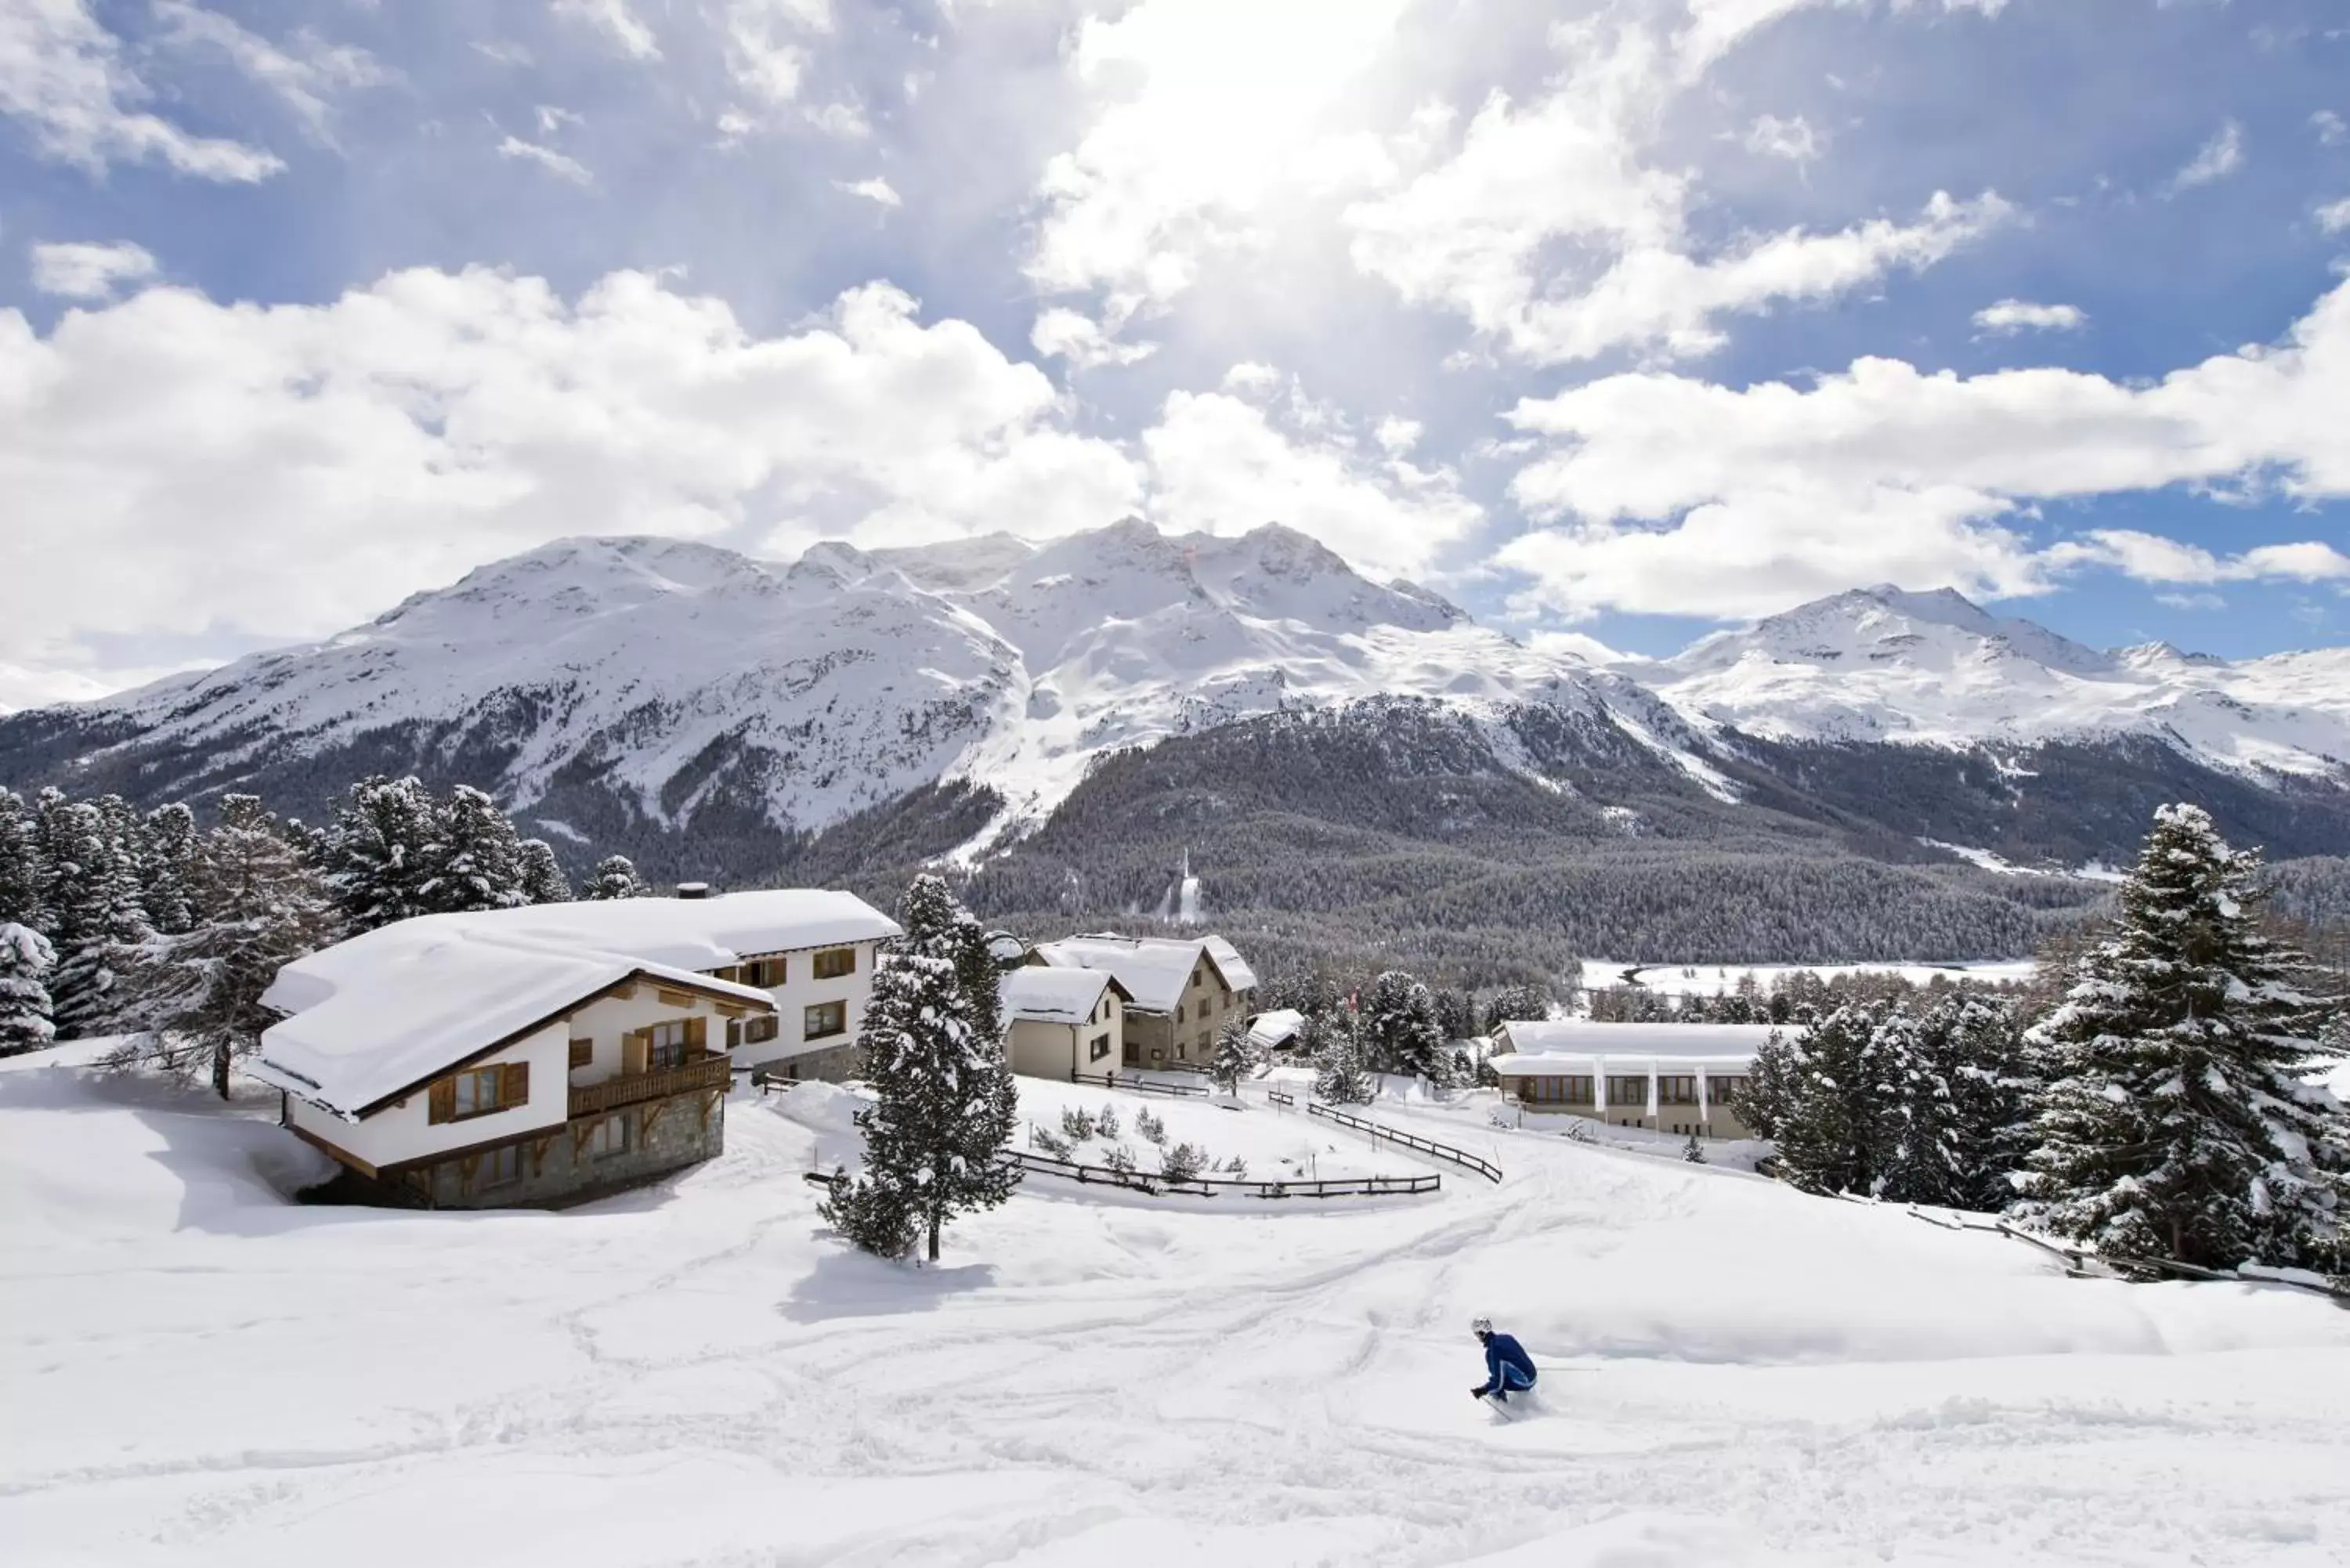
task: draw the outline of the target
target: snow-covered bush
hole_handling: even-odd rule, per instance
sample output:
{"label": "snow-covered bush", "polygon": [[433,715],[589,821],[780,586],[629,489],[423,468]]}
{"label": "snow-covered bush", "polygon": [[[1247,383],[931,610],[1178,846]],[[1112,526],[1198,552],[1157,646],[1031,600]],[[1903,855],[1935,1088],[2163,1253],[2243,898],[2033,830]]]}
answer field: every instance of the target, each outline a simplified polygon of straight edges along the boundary
{"label": "snow-covered bush", "polygon": [[1066,1106],[1061,1112],[1061,1135],[1072,1143],[1082,1143],[1093,1137],[1096,1132],[1096,1123],[1082,1108]]}
{"label": "snow-covered bush", "polygon": [[1163,1121],[1147,1108],[1139,1109],[1135,1117],[1135,1127],[1138,1135],[1155,1145],[1164,1146],[1167,1135]]}
{"label": "snow-covered bush", "polygon": [[1208,1157],[1205,1150],[1189,1142],[1180,1142],[1165,1150],[1161,1162],[1160,1174],[1169,1180],[1187,1181],[1198,1179],[1208,1167]]}

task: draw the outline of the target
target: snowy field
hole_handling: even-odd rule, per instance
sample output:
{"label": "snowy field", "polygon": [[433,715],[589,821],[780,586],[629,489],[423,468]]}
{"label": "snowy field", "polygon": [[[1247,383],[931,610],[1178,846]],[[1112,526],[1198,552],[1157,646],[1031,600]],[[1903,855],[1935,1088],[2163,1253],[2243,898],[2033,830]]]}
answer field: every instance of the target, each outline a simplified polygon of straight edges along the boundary
{"label": "snowy field", "polygon": [[[731,1106],[726,1156],[663,1187],[564,1214],[408,1214],[288,1206],[279,1190],[316,1168],[253,1101],[231,1114],[160,1085],[96,1083],[39,1056],[0,1065],[0,1557],[26,1565],[876,1564],[1481,1564],[1487,1568],[1883,1564],[2334,1564],[2350,1553],[2340,1414],[2350,1407],[2350,1312],[2275,1287],[2068,1282],[2032,1249],[1862,1206],[1806,1199],[1751,1176],[1495,1132],[1501,1186],[1448,1177],[1439,1198],[1356,1207],[1193,1199],[1168,1209],[1044,1183],[951,1231],[945,1265],[915,1271],[848,1255],[820,1227],[803,1180],[829,1133],[748,1097]],[[1545,1368],[1539,1411],[1504,1421],[1467,1396],[1482,1369],[1465,1322],[1482,1311],[1520,1334]],[[1302,1137],[1266,1111],[1184,1110],[1252,1127],[1206,1141]]]}
{"label": "snowy field", "polygon": [[1938,973],[1950,981],[1967,979],[1987,983],[2030,981],[2034,966],[2032,959],[2006,961],[1971,961],[1940,964],[1852,962],[1846,963],[1736,965],[1632,964],[1595,959],[1582,961],[1582,984],[1596,990],[1632,982],[1666,996],[1728,994],[1735,991],[1742,976],[1751,974],[1766,996],[1774,979],[1806,971],[1825,980],[1846,974],[1898,974],[1922,987]]}

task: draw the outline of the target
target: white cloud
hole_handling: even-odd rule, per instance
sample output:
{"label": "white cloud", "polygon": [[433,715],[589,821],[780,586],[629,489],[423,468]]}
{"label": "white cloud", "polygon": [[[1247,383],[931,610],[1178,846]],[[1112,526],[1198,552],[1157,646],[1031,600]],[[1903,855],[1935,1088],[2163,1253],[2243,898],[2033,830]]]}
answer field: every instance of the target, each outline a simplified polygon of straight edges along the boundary
{"label": "white cloud", "polygon": [[1062,307],[1050,307],[1039,313],[1029,336],[1033,347],[1043,355],[1064,358],[1075,369],[1083,370],[1107,366],[1122,366],[1139,362],[1157,352],[1157,343],[1123,343],[1106,332],[1099,324],[1079,312]]}
{"label": "white cloud", "polygon": [[566,180],[582,186],[594,184],[593,173],[577,161],[554,149],[507,134],[495,150],[501,157],[522,160],[535,163]]}
{"label": "white cloud", "polygon": [[155,276],[158,269],[154,256],[141,246],[128,242],[110,244],[68,243],[37,244],[31,247],[31,274],[34,286],[42,293],[79,300],[99,300],[110,297],[121,284],[143,282]]}
{"label": "white cloud", "polygon": [[567,534],[650,532],[796,547],[823,534],[900,544],[1019,525],[1043,535],[1097,525],[1144,507],[1141,471],[1120,447],[1068,431],[1053,382],[1035,367],[1009,360],[964,322],[921,322],[915,301],[884,284],[849,290],[819,322],[775,337],[749,333],[721,301],[679,294],[649,274],[615,273],[570,302],[539,280],[478,270],[400,272],[322,306],[224,306],[182,288],[152,287],[112,306],[64,315],[45,337],[18,312],[0,310],[0,520],[16,565],[0,577],[0,615],[17,662],[57,670],[90,667],[81,639],[219,632],[312,636],[349,625],[484,561]]}
{"label": "white cloud", "polygon": [[2350,196],[2317,208],[2314,216],[2323,231],[2330,234],[2350,231]]}
{"label": "white cloud", "polygon": [[2237,171],[2244,161],[2244,139],[2241,126],[2232,119],[2225,121],[2192,159],[2173,176],[2168,186],[2175,192],[2211,183]]}
{"label": "white cloud", "polygon": [[596,29],[632,58],[643,60],[659,59],[662,54],[651,30],[634,14],[629,0],[553,0],[552,12]]}
{"label": "white cloud", "polygon": [[1376,573],[1411,575],[1426,572],[1444,549],[1461,539],[1482,520],[1481,508],[1461,494],[1449,469],[1420,470],[1366,454],[1339,431],[1280,429],[1266,408],[1224,392],[1178,392],[1167,397],[1158,422],[1141,438],[1151,477],[1150,516],[1170,529],[1232,535],[1276,520],[1314,536]]}
{"label": "white cloud", "polygon": [[888,208],[897,208],[902,206],[902,199],[884,177],[875,176],[857,182],[835,182],[837,189]]}
{"label": "white cloud", "polygon": [[2032,502],[2170,487],[2264,487],[2312,502],[2350,497],[2350,444],[2342,441],[2339,410],[2350,404],[2350,282],[2324,296],[2282,343],[2215,357],[2143,387],[2057,369],[2008,370],[1968,379],[1868,358],[1805,389],[1773,381],[1738,389],[1663,373],[1617,375],[1517,407],[1511,421],[1553,444],[1513,480],[1512,495],[1533,514],[1558,524],[1511,542],[1498,558],[1536,580],[1533,598],[1575,614],[1604,607],[1732,617],[1767,613],[1802,597],[1879,579],[2005,594],[2042,591],[2067,568],[2099,564],[2161,582],[2205,583],[2243,577],[2334,578],[2343,559],[2330,545],[2272,545],[2222,557],[2147,535],[2108,531],[2040,549],[2016,527]]}
{"label": "white cloud", "polygon": [[2079,329],[2087,323],[2086,313],[2069,304],[2043,305],[2007,297],[1974,313],[1972,320],[1978,330],[1996,336],[2006,336],[2026,331],[2066,331]]}
{"label": "white cloud", "polygon": [[215,182],[249,182],[266,179],[285,167],[276,155],[233,140],[196,136],[153,114],[130,108],[150,96],[144,84],[122,59],[120,42],[93,18],[87,0],[12,0],[0,5],[0,113],[27,123],[41,155],[99,174],[110,162],[161,162],[182,173]]}
{"label": "white cloud", "polygon": [[1802,115],[1784,119],[1771,115],[1760,116],[1749,129],[1743,145],[1756,154],[1806,163],[1817,158],[1824,149],[1824,141]]}
{"label": "white cloud", "polygon": [[347,89],[381,85],[392,77],[368,51],[355,47],[329,44],[307,31],[296,35],[290,49],[277,46],[227,17],[185,0],[151,0],[152,13],[164,28],[163,41],[177,48],[208,48],[223,54],[245,76],[272,92],[295,111],[314,138],[328,140],[332,97]]}
{"label": "white cloud", "polygon": [[862,109],[855,104],[847,101],[835,101],[805,109],[806,120],[820,132],[847,140],[861,140],[871,135],[871,127]]}
{"label": "white cloud", "polygon": [[2311,115],[2308,124],[2321,145],[2331,147],[2350,142],[2350,122],[2345,122],[2344,117],[2333,110],[2320,109]]}
{"label": "white cloud", "polygon": [[2010,208],[1992,192],[1965,202],[1938,192],[1913,223],[1875,218],[1831,234],[1793,230],[1700,248],[1688,229],[1691,176],[1650,166],[1644,155],[1657,120],[1718,52],[1804,0],[1731,0],[1699,7],[1691,27],[1671,41],[1634,24],[1561,26],[1554,36],[1565,66],[1544,97],[1524,108],[1496,93],[1471,120],[1457,152],[1389,193],[1347,209],[1355,265],[1390,284],[1406,301],[1451,310],[1519,357],[1540,364],[1585,360],[1619,348],[1675,356],[1706,353],[1723,340],[1722,318],[1788,303],[1823,301],[1873,284],[1896,267],[1927,267],[2010,216]]}
{"label": "white cloud", "polygon": [[578,126],[584,124],[584,117],[578,113],[560,107],[542,104],[536,107],[535,114],[537,129],[541,134],[552,134],[568,126]]}
{"label": "white cloud", "polygon": [[2219,594],[2208,592],[2168,592],[2155,595],[2156,601],[2173,608],[2195,611],[2217,611],[2227,608],[2227,600]]}
{"label": "white cloud", "polygon": [[1375,438],[1381,449],[1390,456],[1399,458],[1418,445],[1424,432],[1422,422],[1397,416],[1390,416],[1382,420],[1374,431]]}
{"label": "white cloud", "polygon": [[828,0],[725,0],[724,16],[728,64],[737,86],[771,107],[786,104],[796,99],[809,62],[808,36],[831,31],[832,23]]}
{"label": "white cloud", "polygon": [[1167,303],[1189,288],[1210,256],[1258,243],[1298,192],[1328,189],[1385,169],[1378,146],[1332,119],[1345,91],[1383,49],[1406,0],[1262,0],[1251,5],[1198,5],[1190,0],[1144,0],[1115,19],[1089,16],[1076,29],[1066,59],[1071,75],[1103,100],[1099,112],[1073,148],[1050,159],[1038,189],[1045,209],[1026,270],[1047,295],[1104,290],[1113,320]]}
{"label": "white cloud", "polygon": [[1285,379],[1281,371],[1272,365],[1253,361],[1244,361],[1232,365],[1222,379],[1221,385],[1223,390],[1249,396],[1265,396],[1278,389]]}

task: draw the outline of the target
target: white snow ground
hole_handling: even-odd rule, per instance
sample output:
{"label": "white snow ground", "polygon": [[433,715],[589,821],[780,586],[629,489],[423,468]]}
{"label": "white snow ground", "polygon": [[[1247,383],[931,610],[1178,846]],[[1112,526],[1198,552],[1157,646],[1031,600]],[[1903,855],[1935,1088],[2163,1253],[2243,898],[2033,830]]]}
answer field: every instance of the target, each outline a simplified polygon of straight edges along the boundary
{"label": "white snow ground", "polygon": [[[1791,1192],[1757,1179],[1505,1134],[1506,1182],[1447,1181],[1440,1198],[1362,1208],[1197,1199],[1162,1210],[1044,1185],[952,1230],[944,1266],[914,1271],[848,1255],[819,1225],[802,1171],[824,1135],[750,1097],[731,1106],[726,1156],[664,1187],[565,1214],[404,1214],[288,1206],[276,1189],[313,1159],[245,1103],[234,1116],[156,1084],[94,1082],[51,1054],[0,1066],[0,1550],[11,1564],[2335,1564],[2350,1551],[2339,1416],[2350,1404],[2350,1313],[2282,1288],[2068,1282],[2028,1247]],[[1538,1416],[1503,1422],[1466,1394],[1482,1369],[1464,1322],[1482,1311],[1520,1334],[1546,1368]]]}

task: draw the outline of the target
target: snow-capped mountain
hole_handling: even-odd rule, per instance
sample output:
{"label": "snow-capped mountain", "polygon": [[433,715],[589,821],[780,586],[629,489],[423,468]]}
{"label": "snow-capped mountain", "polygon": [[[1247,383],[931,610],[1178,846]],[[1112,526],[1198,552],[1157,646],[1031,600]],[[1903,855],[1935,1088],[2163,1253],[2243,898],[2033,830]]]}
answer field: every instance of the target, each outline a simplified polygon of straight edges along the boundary
{"label": "snow-capped mountain", "polygon": [[1694,723],[1780,740],[1821,740],[1960,746],[2141,737],[2158,741],[2205,764],[2241,773],[2350,778],[2350,649],[2325,649],[2232,663],[2158,644],[2110,652],[2087,648],[2027,620],[1996,618],[1952,590],[1918,594],[1883,585],[1823,598],[1743,629],[1710,635],[1672,659],[1617,667],[1650,684]]}
{"label": "snow-capped mountain", "polygon": [[492,565],[323,643],[265,653],[100,701],[14,718],[18,751],[91,768],[134,762],[151,793],[234,787],[310,761],[339,774],[432,765],[489,781],[525,815],[537,806],[560,836],[583,788],[599,787],[642,818],[675,828],[718,802],[755,810],[778,830],[815,830],[937,781],[984,784],[1004,801],[985,839],[1051,812],[1100,754],[1263,712],[1393,695],[1433,697],[1471,707],[1540,702],[1605,722],[1617,704],[1652,750],[1672,756],[1691,742],[1669,710],[1636,684],[1566,656],[1534,653],[1415,586],[1375,584],[1305,535],[1272,524],[1238,538],[1170,535],[1133,521],[1037,545],[1003,535],[931,548],[868,552],[828,543],[782,566],[706,545],[654,538],[565,540]]}

